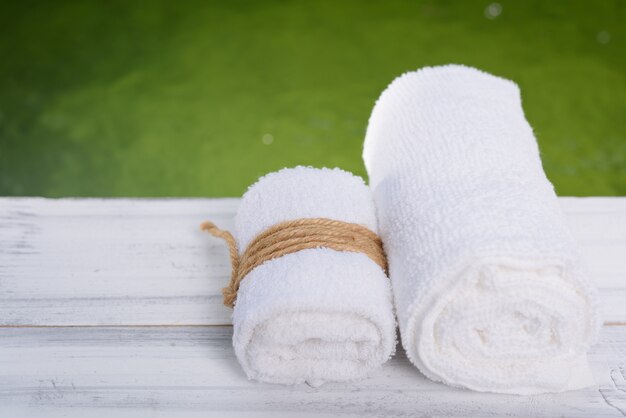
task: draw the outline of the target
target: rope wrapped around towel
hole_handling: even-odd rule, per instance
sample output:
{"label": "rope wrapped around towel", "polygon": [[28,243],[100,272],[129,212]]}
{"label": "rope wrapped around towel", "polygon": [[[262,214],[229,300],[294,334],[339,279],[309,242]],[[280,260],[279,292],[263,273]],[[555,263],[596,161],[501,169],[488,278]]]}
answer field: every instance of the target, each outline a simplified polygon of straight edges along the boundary
{"label": "rope wrapped around towel", "polygon": [[380,237],[375,233],[362,225],[324,218],[303,218],[275,224],[254,238],[240,257],[235,238],[229,231],[219,229],[216,225],[208,221],[201,224],[201,229],[225,241],[229,249],[232,267],[232,273],[230,283],[222,290],[225,305],[233,308],[241,281],[256,267],[267,261],[292,253],[306,249],[319,248],[328,248],[338,251],[358,252],[363,253],[387,272],[387,262]]}

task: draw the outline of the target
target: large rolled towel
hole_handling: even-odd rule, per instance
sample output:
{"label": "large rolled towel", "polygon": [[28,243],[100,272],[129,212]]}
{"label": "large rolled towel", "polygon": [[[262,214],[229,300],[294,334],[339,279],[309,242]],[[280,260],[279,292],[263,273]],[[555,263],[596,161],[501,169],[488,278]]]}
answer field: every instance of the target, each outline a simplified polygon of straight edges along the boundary
{"label": "large rolled towel", "polygon": [[[244,277],[238,291],[233,314],[234,333],[233,342],[236,356],[249,378],[273,383],[294,384],[306,382],[315,386],[328,381],[346,381],[361,378],[390,358],[395,348],[395,323],[390,282],[382,268],[364,253],[341,251],[325,248],[308,248],[264,262]],[[240,256],[255,237],[277,224],[303,218],[323,218],[358,224],[377,233],[377,221],[370,191],[361,178],[338,169],[318,169],[298,167],[269,174],[262,178],[245,193],[236,215],[236,237]]]}
{"label": "large rolled towel", "polygon": [[412,362],[429,378],[452,385],[482,391],[521,394],[563,391],[593,385],[586,354],[599,327],[594,292],[585,276],[578,255],[564,222],[553,187],[544,174],[535,137],[523,114],[519,90],[515,83],[468,67],[451,65],[424,69],[399,76],[379,97],[369,121],[364,147],[364,157],[378,213],[380,233],[387,252],[403,346]]}

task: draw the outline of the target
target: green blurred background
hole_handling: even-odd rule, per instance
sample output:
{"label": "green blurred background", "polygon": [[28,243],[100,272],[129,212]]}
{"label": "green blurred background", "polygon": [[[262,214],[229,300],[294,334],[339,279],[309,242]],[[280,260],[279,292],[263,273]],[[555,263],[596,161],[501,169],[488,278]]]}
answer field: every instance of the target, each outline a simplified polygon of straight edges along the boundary
{"label": "green blurred background", "polygon": [[626,1],[390,1],[370,2],[353,0],[271,1],[19,1],[0,1],[0,195],[91,196],[238,196],[261,174],[292,165],[338,166],[365,176],[360,154],[368,115],[379,93],[396,75],[427,65],[462,62],[514,80],[521,86],[526,114],[538,138],[546,171],[561,195],[626,195]]}

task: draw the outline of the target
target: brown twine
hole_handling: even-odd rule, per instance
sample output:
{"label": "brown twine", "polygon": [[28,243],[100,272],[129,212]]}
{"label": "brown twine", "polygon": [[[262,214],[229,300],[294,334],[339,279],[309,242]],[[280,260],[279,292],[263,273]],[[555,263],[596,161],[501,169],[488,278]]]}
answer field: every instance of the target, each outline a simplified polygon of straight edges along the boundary
{"label": "brown twine", "polygon": [[387,263],[381,240],[374,232],[361,225],[324,218],[304,218],[283,222],[272,226],[255,237],[250,243],[243,254],[239,258],[236,241],[229,231],[219,229],[216,225],[208,221],[201,224],[201,229],[225,241],[229,249],[232,267],[232,273],[229,285],[222,290],[225,306],[233,307],[241,281],[256,267],[267,261],[292,253],[306,249],[325,247],[338,251],[358,252],[365,254],[386,272],[387,268]]}

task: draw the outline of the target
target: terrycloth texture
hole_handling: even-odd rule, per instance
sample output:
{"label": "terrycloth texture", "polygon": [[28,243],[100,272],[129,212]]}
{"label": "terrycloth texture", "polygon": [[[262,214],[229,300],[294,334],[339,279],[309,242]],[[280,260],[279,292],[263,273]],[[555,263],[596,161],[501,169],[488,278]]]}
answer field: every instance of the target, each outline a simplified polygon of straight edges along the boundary
{"label": "terrycloth texture", "polygon": [[364,158],[377,207],[381,236],[387,252],[403,346],[411,360],[429,379],[481,391],[521,394],[556,392],[593,385],[585,355],[599,327],[594,293],[583,273],[576,250],[564,222],[555,193],[542,168],[536,141],[524,116],[518,87],[514,83],[468,67],[452,65],[422,69],[399,77],[382,93],[371,115],[364,145]]}
{"label": "terrycloth texture", "polygon": [[[237,357],[249,378],[275,383],[294,384],[306,381],[315,386],[328,381],[343,381],[361,378],[390,358],[395,348],[395,324],[390,283],[381,268],[364,254],[320,248],[303,250],[268,261],[254,269],[241,283],[233,313],[234,334],[233,343]],[[362,179],[344,171],[299,167],[270,174],[262,178],[245,193],[236,216],[236,235],[240,255],[255,236],[277,223],[302,218],[326,218],[360,224],[377,233],[377,223],[371,194]]]}

